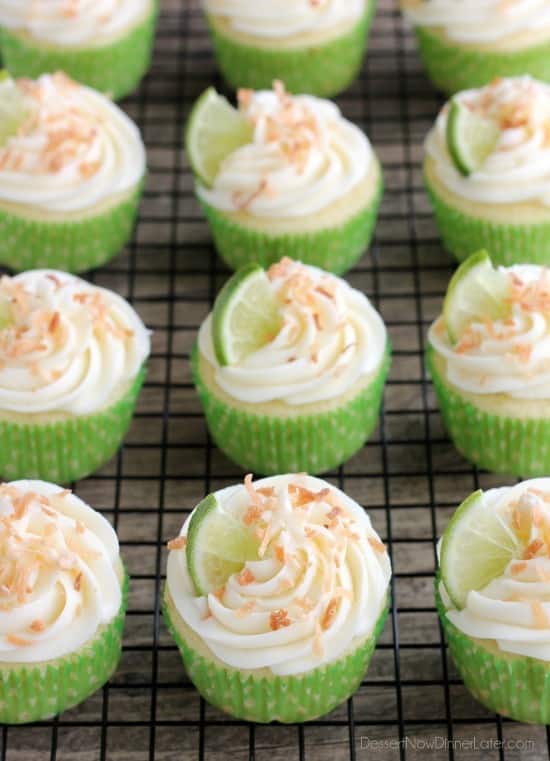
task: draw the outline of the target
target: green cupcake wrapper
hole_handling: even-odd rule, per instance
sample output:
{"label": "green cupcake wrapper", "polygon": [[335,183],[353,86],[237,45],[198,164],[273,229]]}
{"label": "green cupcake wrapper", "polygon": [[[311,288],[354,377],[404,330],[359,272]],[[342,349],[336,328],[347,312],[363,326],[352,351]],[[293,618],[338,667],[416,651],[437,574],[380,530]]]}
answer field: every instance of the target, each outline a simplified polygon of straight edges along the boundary
{"label": "green cupcake wrapper", "polygon": [[2,413],[0,409],[0,476],[7,481],[22,479],[38,479],[56,483],[66,483],[79,480],[93,473],[114,455],[128,430],[146,371],[142,369],[124,395],[108,408],[90,415],[70,416],[61,421],[49,423],[32,423],[33,416],[29,415],[30,422],[14,422],[2,419]]}
{"label": "green cupcake wrapper", "polygon": [[436,368],[433,360],[434,350],[430,346],[426,354],[428,367],[445,427],[457,450],[466,458],[481,468],[498,473],[512,474],[522,478],[546,476],[550,473],[550,419],[540,418],[518,418],[486,412],[465,399],[458,393],[449,387]]}
{"label": "green cupcake wrapper", "polygon": [[358,75],[366,50],[368,35],[376,7],[376,0],[369,0],[365,15],[349,32],[329,41],[294,49],[282,49],[275,47],[268,49],[242,44],[223,32],[213,21],[209,23],[212,41],[218,64],[224,77],[233,88],[271,89],[273,81],[277,79],[283,81],[289,92],[304,93],[330,98],[348,88]]}
{"label": "green cupcake wrapper", "polygon": [[124,200],[98,214],[67,222],[37,220],[7,211],[0,206],[0,264],[16,271],[40,268],[48,268],[77,273],[101,266],[118,254],[131,237],[137,215],[142,193],[143,182]]}
{"label": "green cupcake wrapper", "polygon": [[300,675],[268,677],[242,673],[239,669],[221,665],[194,650],[174,624],[164,594],[162,610],[167,626],[179,649],[187,674],[201,695],[210,703],[221,710],[240,719],[261,723],[273,722],[292,723],[310,721],[330,712],[356,692],[366,672],[388,615],[389,603],[378,618],[372,634],[348,654],[337,660]]}
{"label": "green cupcake wrapper", "polygon": [[0,724],[23,724],[48,719],[82,702],[107,682],[116,669],[121,656],[122,638],[128,597],[129,577],[125,570],[122,586],[122,602],[116,617],[108,624],[100,627],[92,640],[76,652],[60,658],[38,664],[10,664],[0,663]]}
{"label": "green cupcake wrapper", "polygon": [[473,253],[481,249],[489,250],[494,265],[509,266],[520,263],[550,265],[550,223],[514,224],[493,222],[467,214],[451,206],[441,198],[424,175],[425,186],[431,203],[440,236],[446,249],[461,262]]}
{"label": "green cupcake wrapper", "polygon": [[540,724],[550,724],[550,664],[530,657],[507,654],[490,650],[483,646],[480,641],[469,637],[456,628],[447,617],[446,610],[439,592],[439,575],[436,575],[435,592],[437,608],[452,659],[465,685],[474,698],[490,710],[518,721]]}
{"label": "green cupcake wrapper", "polygon": [[415,31],[420,55],[427,73],[433,84],[439,89],[448,94],[471,88],[478,88],[487,84],[496,77],[509,77],[529,74],[539,80],[550,82],[550,42],[511,52],[496,52],[476,50],[444,39],[441,35],[426,27],[416,26]]}
{"label": "green cupcake wrapper", "polygon": [[137,87],[150,66],[158,9],[158,0],[154,0],[151,12],[142,22],[134,27],[124,36],[106,45],[86,48],[66,48],[45,44],[4,28],[0,28],[0,46],[4,67],[9,70],[13,77],[21,77],[38,78],[41,74],[62,71],[78,82],[85,84],[117,100],[133,92]]}
{"label": "green cupcake wrapper", "polygon": [[305,472],[315,474],[334,469],[345,462],[360,450],[378,423],[384,387],[391,361],[391,348],[388,342],[384,358],[376,376],[369,385],[339,407],[319,413],[282,417],[255,414],[230,405],[219,397],[206,384],[201,376],[199,366],[199,350],[195,344],[192,355],[192,368],[193,380],[198,392],[210,433],[216,444],[227,456],[244,470],[266,475],[290,472]]}
{"label": "green cupcake wrapper", "polygon": [[234,270],[255,261],[265,268],[287,256],[307,264],[314,265],[333,273],[340,275],[352,268],[368,248],[375,228],[378,211],[383,192],[383,180],[381,175],[375,194],[366,207],[340,225],[311,232],[288,234],[274,234],[264,233],[238,223],[222,212],[201,200],[201,204],[208,221],[218,253],[227,265]]}

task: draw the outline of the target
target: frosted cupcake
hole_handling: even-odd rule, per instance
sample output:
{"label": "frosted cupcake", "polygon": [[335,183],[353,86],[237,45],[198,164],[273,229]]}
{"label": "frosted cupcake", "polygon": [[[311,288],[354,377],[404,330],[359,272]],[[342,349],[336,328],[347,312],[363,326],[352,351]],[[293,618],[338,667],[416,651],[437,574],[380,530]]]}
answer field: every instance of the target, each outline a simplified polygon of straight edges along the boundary
{"label": "frosted cupcake", "polygon": [[22,0],[0,0],[0,47],[4,64],[14,76],[35,78],[42,74],[61,70],[80,82],[118,99],[134,91],[149,68],[157,14],[157,0]]}
{"label": "frosted cupcake", "polygon": [[550,10],[545,0],[486,0],[482,2],[475,0],[401,0],[401,7],[414,26],[421,56],[428,75],[436,87],[448,93],[484,85],[496,76],[517,76],[525,74],[550,82]]}
{"label": "frosted cupcake", "polygon": [[0,596],[0,721],[4,724],[26,723],[43,720],[78,704],[102,686],[115,670],[119,660],[127,597],[128,578],[120,557],[117,537],[109,522],[66,489],[41,481],[18,481],[0,485]]}
{"label": "frosted cupcake", "polygon": [[268,474],[289,471],[323,472],[341,465],[361,448],[377,424],[384,386],[390,363],[389,341],[383,321],[366,297],[343,281],[320,270],[285,258],[266,272],[255,264],[240,270],[226,284],[216,300],[213,311],[202,324],[193,354],[193,376],[212,436],[219,447],[244,469]]}
{"label": "frosted cupcake", "polygon": [[14,278],[4,276],[0,282],[0,475],[7,478],[36,477],[64,483],[82,478],[94,471],[114,454],[128,428],[145,373],[144,363],[149,353],[149,334],[139,317],[129,304],[117,294],[61,272],[38,270],[23,273]]}
{"label": "frosted cupcake", "polygon": [[0,263],[15,270],[39,267],[50,267],[77,272],[101,265],[117,254],[130,237],[137,212],[145,173],[145,150],[138,129],[122,111],[99,93],[75,83],[62,73],[41,76],[37,81],[4,79],[0,84],[0,209]]}
{"label": "frosted cupcake", "polygon": [[319,3],[308,0],[265,0],[260,4],[255,0],[204,0],[204,6],[218,63],[224,76],[233,87],[267,88],[275,78],[284,80],[289,88],[317,95],[332,96],[347,88],[357,76],[365,53],[368,35],[375,8],[375,0],[325,0]]}
{"label": "frosted cupcake", "polygon": [[483,247],[488,248],[495,263],[507,265],[522,262],[550,264],[550,86],[525,77],[497,80],[485,88],[460,93],[444,107],[426,140],[425,181],[442,239],[446,247],[460,260],[476,250]]}
{"label": "frosted cupcake", "polygon": [[211,89],[204,94],[193,109],[187,134],[187,153],[196,177],[196,191],[209,222],[218,251],[232,269],[255,260],[266,267],[287,255],[338,273],[344,272],[354,265],[368,247],[374,228],[383,186],[382,170],[367,137],[360,129],[344,118],[334,103],[305,95],[290,96],[280,83],[274,82],[274,90],[255,92],[240,89],[238,112]]}
{"label": "frosted cupcake", "polygon": [[302,722],[325,715],[357,690],[370,660],[386,617],[391,569],[387,553],[363,508],[329,483],[303,474],[277,476],[252,483],[251,475],[241,484],[213,493],[199,504],[182,527],[180,535],[170,542],[163,610],[169,627],[179,647],[187,672],[199,691],[211,703],[236,717],[257,722]]}
{"label": "frosted cupcake", "polygon": [[437,605],[452,657],[469,691],[489,709],[519,721],[546,724],[550,721],[550,549],[549,543],[550,515],[550,478],[524,481],[516,486],[475,492],[458,508],[444,534],[440,547],[440,574],[436,588]]}

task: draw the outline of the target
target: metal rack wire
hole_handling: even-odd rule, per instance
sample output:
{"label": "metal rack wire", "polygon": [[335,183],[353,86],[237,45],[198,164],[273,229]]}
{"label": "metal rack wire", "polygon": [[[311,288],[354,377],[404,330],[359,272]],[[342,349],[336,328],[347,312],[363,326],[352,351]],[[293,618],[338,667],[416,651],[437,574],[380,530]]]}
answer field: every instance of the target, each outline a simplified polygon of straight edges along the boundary
{"label": "metal rack wire", "polygon": [[159,613],[159,596],[164,578],[166,541],[176,534],[187,512],[207,492],[240,479],[243,475],[211,445],[190,380],[189,354],[197,328],[227,273],[214,254],[205,222],[193,197],[191,177],[181,147],[183,125],[192,102],[209,83],[222,88],[197,0],[164,0],[153,66],[138,92],[123,105],[141,127],[148,147],[149,178],[139,223],[132,244],[111,265],[92,274],[91,279],[128,297],[155,333],[150,371],[132,429],[120,454],[99,473],[75,486],[77,493],[113,520],[132,580],[122,664],[109,684],[80,706],[51,721],[28,727],[3,727],[0,733],[0,761],[140,761],[250,759],[335,761],[369,759],[540,759],[549,757],[548,730],[505,721],[486,711],[468,695],[446,654],[432,596],[436,541],[454,507],[471,490],[507,482],[471,468],[455,451],[444,434],[422,359],[427,326],[437,313],[453,264],[437,239],[421,183],[422,140],[441,103],[422,73],[411,39],[392,0],[381,0],[365,65],[358,81],[338,101],[346,115],[367,131],[384,165],[386,188],[374,244],[348,279],[372,298],[388,325],[395,352],[379,430],[356,457],[328,477],[367,508],[393,557],[393,610],[367,676],[355,697],[328,716],[304,726],[251,726],[223,715],[201,701],[186,675]]}

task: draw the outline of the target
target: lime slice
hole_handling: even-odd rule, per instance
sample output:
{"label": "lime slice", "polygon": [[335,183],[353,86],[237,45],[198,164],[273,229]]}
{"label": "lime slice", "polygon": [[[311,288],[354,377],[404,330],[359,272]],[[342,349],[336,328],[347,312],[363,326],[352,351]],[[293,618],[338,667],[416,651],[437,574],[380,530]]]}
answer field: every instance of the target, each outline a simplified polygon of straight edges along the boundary
{"label": "lime slice", "polygon": [[521,554],[521,545],[511,529],[493,508],[487,506],[482,489],[469,496],[456,510],[443,536],[440,555],[441,579],[454,605],[459,609],[465,606],[469,591],[482,589],[492,580],[500,576],[510,561]]}
{"label": "lime slice", "polygon": [[222,365],[236,364],[244,358],[268,343],[279,332],[282,322],[282,318],[279,304],[274,294],[267,273],[258,264],[250,264],[240,269],[227,281],[215,301],[212,319],[212,337],[217,360]]}
{"label": "lime slice", "polygon": [[510,304],[507,300],[510,292],[510,285],[508,276],[500,270],[493,267],[489,254],[485,251],[479,251],[468,258],[458,267],[449,284],[443,306],[443,315],[450,340],[455,344],[468,325],[475,321],[504,319],[510,312]]}
{"label": "lime slice", "polygon": [[220,588],[232,574],[239,572],[247,560],[258,560],[258,540],[243,523],[220,509],[215,495],[210,494],[197,506],[192,516],[187,534],[186,557],[188,570],[198,594],[205,595]]}
{"label": "lime slice", "polygon": [[251,142],[253,137],[253,125],[221,95],[211,86],[200,97],[192,109],[187,125],[185,141],[186,150],[193,172],[204,186],[210,187],[213,183],[223,159],[238,148]]}
{"label": "lime slice", "polygon": [[501,131],[497,122],[479,115],[454,98],[451,103],[447,121],[446,139],[449,152],[456,167],[463,175],[468,176],[480,168],[495,147],[499,139]]}
{"label": "lime slice", "polygon": [[28,110],[24,96],[6,70],[0,70],[0,147],[4,146],[9,138],[16,134],[28,115]]}

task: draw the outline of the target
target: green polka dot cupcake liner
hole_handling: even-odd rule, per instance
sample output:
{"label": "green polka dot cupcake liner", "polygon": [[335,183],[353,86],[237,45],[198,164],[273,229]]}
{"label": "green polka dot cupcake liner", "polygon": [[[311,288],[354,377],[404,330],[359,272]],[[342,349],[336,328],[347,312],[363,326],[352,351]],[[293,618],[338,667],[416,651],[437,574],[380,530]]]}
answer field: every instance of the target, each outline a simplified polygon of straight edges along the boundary
{"label": "green polka dot cupcake liner", "polygon": [[325,97],[331,97],[347,89],[357,77],[366,52],[368,36],[376,5],[375,0],[368,0],[368,7],[364,15],[351,30],[333,39],[299,48],[259,47],[242,43],[226,32],[214,18],[209,19],[210,33],[218,65],[227,82],[235,89],[242,87],[258,90],[271,89],[273,81],[277,79],[283,81],[287,90],[293,93],[304,93]]}
{"label": "green polka dot cupcake liner", "polygon": [[492,261],[495,265],[510,266],[514,264],[526,263],[550,266],[550,222],[531,224],[513,224],[493,222],[471,215],[466,214],[445,202],[425,177],[425,183],[439,232],[444,246],[457,260],[462,261],[475,251],[485,249],[490,252]]}
{"label": "green polka dot cupcake liner", "polygon": [[114,455],[121,443],[130,425],[138,396],[145,377],[145,369],[142,369],[125,394],[117,401],[102,411],[89,415],[67,417],[61,421],[40,423],[32,422],[33,416],[29,414],[29,422],[15,422],[11,419],[3,419],[0,410],[0,477],[7,481],[23,479],[38,479],[56,483],[67,483],[81,479],[93,473]]}
{"label": "green polka dot cupcake liner", "polygon": [[149,14],[123,36],[107,44],[88,47],[68,48],[40,42],[26,34],[4,28],[0,28],[0,48],[4,66],[14,78],[25,77],[36,79],[42,74],[63,71],[76,81],[89,86],[117,100],[133,92],[137,87],[150,66],[158,9],[158,0],[154,0]]}
{"label": "green polka dot cupcake liner", "polygon": [[166,590],[163,601],[163,615],[169,630],[178,646],[187,674],[205,700],[221,710],[239,719],[261,723],[274,722],[293,723],[313,720],[328,713],[354,694],[360,685],[369,665],[388,613],[388,605],[378,618],[373,633],[342,657],[301,675],[283,676],[263,676],[224,665],[198,652],[191,646],[173,620],[173,603],[167,601]]}
{"label": "green polka dot cupcake liner", "polygon": [[437,88],[448,94],[472,88],[480,88],[497,77],[507,77],[520,76],[528,74],[542,81],[550,82],[550,43],[546,42],[520,50],[507,52],[480,51],[452,42],[429,28],[417,26],[415,30],[420,55],[429,78]]}
{"label": "green polka dot cupcake liner", "polygon": [[48,719],[79,704],[105,684],[116,670],[121,655],[122,639],[128,597],[129,577],[124,570],[121,607],[112,622],[99,628],[92,640],[75,653],[42,663],[16,664],[0,663],[0,723],[5,724],[22,724]]}
{"label": "green polka dot cupcake liner", "polygon": [[539,724],[550,724],[550,664],[530,657],[506,654],[499,650],[495,642],[491,641],[491,647],[485,646],[482,641],[468,637],[453,625],[446,615],[446,610],[439,593],[439,578],[436,578],[436,600],[437,608],[451,657],[466,687],[473,697],[490,710],[518,721]]}
{"label": "green polka dot cupcake liner", "polygon": [[391,361],[391,348],[388,344],[380,369],[372,382],[352,398],[333,409],[302,415],[298,414],[285,417],[257,414],[233,406],[220,397],[206,384],[200,372],[198,347],[194,347],[192,358],[192,372],[210,433],[216,444],[229,458],[244,470],[266,475],[291,472],[321,473],[338,467],[360,450],[378,423],[384,388]]}
{"label": "green polka dot cupcake liner", "polygon": [[477,407],[454,390],[449,387],[435,366],[433,359],[433,349],[429,348],[427,354],[427,363],[445,427],[457,450],[467,459],[481,468],[493,472],[513,475],[523,478],[546,476],[550,473],[550,419],[519,418],[487,412]]}
{"label": "green polka dot cupcake liner", "polygon": [[235,270],[247,264],[256,262],[266,269],[286,256],[307,264],[316,266],[338,275],[345,273],[354,266],[368,248],[374,232],[378,211],[383,191],[383,180],[380,179],[374,196],[366,207],[339,225],[310,232],[286,234],[265,233],[251,228],[237,222],[228,215],[203,202],[201,204],[208,221],[218,253],[227,265]]}

